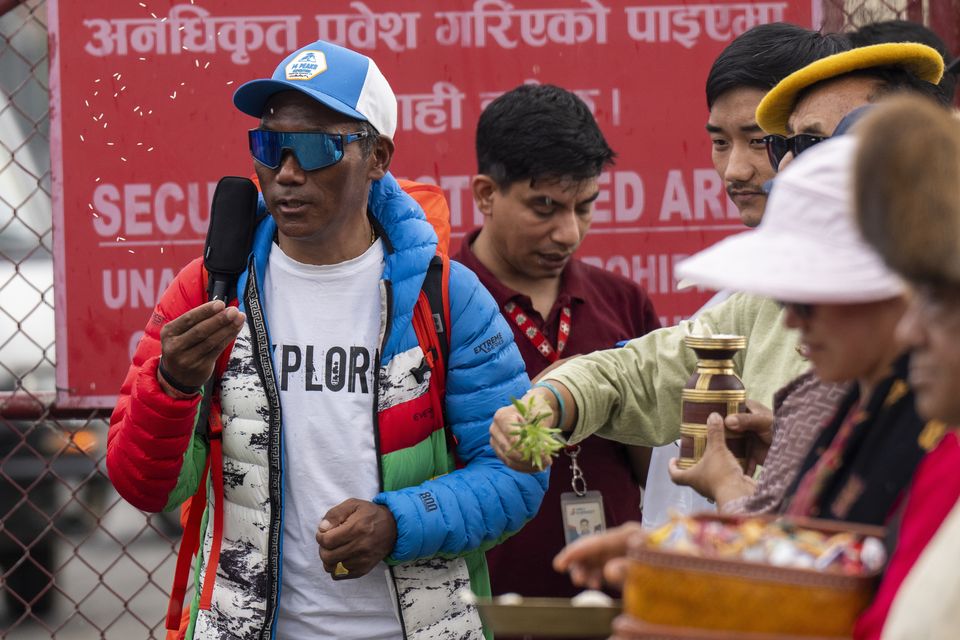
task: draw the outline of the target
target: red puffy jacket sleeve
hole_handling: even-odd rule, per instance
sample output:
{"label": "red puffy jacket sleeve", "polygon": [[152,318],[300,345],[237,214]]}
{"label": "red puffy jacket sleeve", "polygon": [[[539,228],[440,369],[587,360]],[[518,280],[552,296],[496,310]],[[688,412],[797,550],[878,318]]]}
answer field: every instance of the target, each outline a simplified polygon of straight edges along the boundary
{"label": "red puffy jacket sleeve", "polygon": [[165,323],[206,302],[206,275],[201,258],[190,263],[179,273],[158,302],[139,343],[121,389],[119,398],[110,420],[106,461],[108,474],[118,493],[136,508],[151,512],[162,511],[177,483],[186,450],[190,442],[200,398],[176,399],[167,395],[157,381],[157,367],[161,352],[160,331]]}

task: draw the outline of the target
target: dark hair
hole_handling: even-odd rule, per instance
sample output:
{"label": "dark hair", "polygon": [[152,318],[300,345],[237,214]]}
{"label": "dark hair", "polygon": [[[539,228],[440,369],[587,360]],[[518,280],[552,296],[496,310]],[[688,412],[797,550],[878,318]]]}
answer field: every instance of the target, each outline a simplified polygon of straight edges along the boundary
{"label": "dark hair", "polygon": [[745,87],[769,90],[790,74],[821,58],[848,50],[853,47],[846,36],[841,34],[824,34],[787,23],[772,23],[757,26],[745,32],[732,41],[714,61],[706,81],[706,95],[708,109],[724,92]]}
{"label": "dark hair", "polygon": [[[923,44],[932,47],[944,58],[945,64],[949,64],[952,59],[952,55],[941,38],[933,31],[921,24],[903,20],[890,20],[864,25],[856,31],[847,34],[854,46],[859,47],[883,43],[912,42]],[[944,97],[942,103],[949,104],[953,100],[956,89],[957,79],[952,73],[945,73],[938,86]]]}
{"label": "dark hair", "polygon": [[368,134],[358,141],[362,155],[365,158],[369,157],[375,147],[380,134],[373,125],[366,121],[358,121],[358,131],[364,131]]}
{"label": "dark hair", "polygon": [[875,77],[881,80],[882,84],[869,96],[869,101],[874,102],[886,96],[897,93],[907,92],[920,95],[931,99],[944,106],[949,106],[951,101],[943,91],[940,86],[923,80],[919,78],[911,72],[899,67],[878,67],[855,72],[850,75],[859,75],[869,77]]}
{"label": "dark hair", "polygon": [[553,85],[522,85],[502,95],[489,104],[480,116],[476,132],[476,150],[479,173],[490,176],[501,189],[519,180],[558,179],[584,180],[599,176],[604,167],[612,164],[615,154],[608,145],[587,105],[574,93]]}

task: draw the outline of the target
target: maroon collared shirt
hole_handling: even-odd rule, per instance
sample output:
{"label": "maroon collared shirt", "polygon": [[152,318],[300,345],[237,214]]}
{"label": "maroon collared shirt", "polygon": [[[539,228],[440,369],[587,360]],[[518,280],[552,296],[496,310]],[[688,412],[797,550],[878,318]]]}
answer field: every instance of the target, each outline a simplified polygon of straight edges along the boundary
{"label": "maroon collared shirt", "polygon": [[[452,257],[474,271],[501,308],[510,300],[519,305],[552,344],[556,346],[561,307],[568,305],[571,309],[571,333],[561,358],[613,347],[620,341],[643,335],[661,326],[653,305],[641,286],[623,277],[574,260],[569,261],[562,274],[559,296],[545,319],[534,309],[530,298],[504,285],[478,260],[470,247],[480,231],[475,229],[463,241],[458,252]],[[552,568],[552,559],[565,544],[559,494],[571,490],[572,476],[568,457],[562,453],[552,466],[550,485],[537,516],[516,535],[487,553],[493,593],[515,592],[525,596],[569,597],[581,591],[571,585],[568,577],[556,573]],[[603,496],[607,527],[613,527],[629,520],[640,520],[638,479],[633,476],[626,448],[618,443],[595,436],[583,442],[578,460],[590,490],[600,490]],[[551,363],[507,317],[530,377],[534,377]]]}
{"label": "maroon collared shirt", "polygon": [[[592,266],[575,259],[569,262],[562,273],[560,291],[556,301],[545,319],[533,307],[529,296],[516,291],[500,282],[476,257],[470,247],[480,231],[476,228],[464,238],[457,253],[451,257],[474,271],[503,311],[503,305],[514,300],[544,334],[552,346],[556,347],[560,311],[563,306],[570,305],[572,314],[571,333],[561,358],[613,347],[620,341],[640,336],[661,327],[653,305],[642,286],[619,275]],[[507,317],[529,375],[532,379],[551,363],[519,330],[518,326]]]}

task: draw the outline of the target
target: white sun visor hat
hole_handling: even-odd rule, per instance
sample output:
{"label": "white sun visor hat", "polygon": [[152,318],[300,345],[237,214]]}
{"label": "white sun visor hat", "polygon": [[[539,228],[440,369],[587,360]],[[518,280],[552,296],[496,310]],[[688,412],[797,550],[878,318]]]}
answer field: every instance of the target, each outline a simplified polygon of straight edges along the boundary
{"label": "white sun visor hat", "polygon": [[880,257],[865,243],[856,225],[853,208],[853,168],[857,139],[853,136],[839,136],[818,144],[790,163],[776,179],[762,220],[757,229],[727,238],[679,263],[675,274],[686,283],[714,289],[727,289],[755,294],[787,302],[802,303],[850,304],[883,300],[901,295],[906,290],[903,281],[886,267]]}

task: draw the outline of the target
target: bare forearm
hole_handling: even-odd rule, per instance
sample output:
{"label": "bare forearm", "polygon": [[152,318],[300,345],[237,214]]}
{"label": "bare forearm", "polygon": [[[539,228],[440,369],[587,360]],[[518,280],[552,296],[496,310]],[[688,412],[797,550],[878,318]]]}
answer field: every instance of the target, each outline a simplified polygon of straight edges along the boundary
{"label": "bare forearm", "polygon": [[751,495],[755,492],[756,486],[756,482],[751,478],[744,475],[740,475],[729,479],[721,483],[716,487],[713,497],[717,504],[718,510],[723,510],[726,505],[734,501]]}

